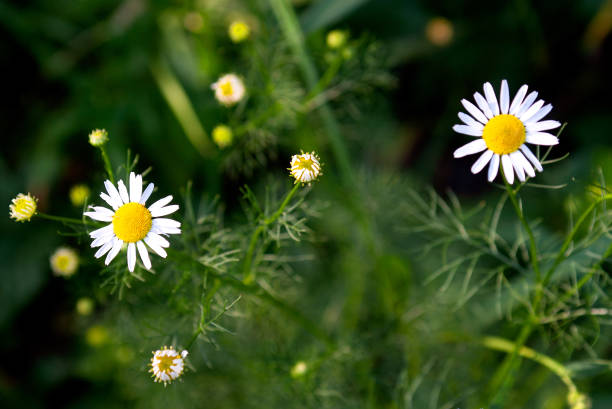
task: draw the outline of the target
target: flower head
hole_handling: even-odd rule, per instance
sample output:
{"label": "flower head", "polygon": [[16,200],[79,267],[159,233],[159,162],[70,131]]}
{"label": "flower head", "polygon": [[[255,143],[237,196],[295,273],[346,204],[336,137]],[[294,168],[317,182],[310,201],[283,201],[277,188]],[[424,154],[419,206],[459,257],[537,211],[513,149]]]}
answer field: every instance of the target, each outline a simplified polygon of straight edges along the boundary
{"label": "flower head", "polygon": [[60,247],[51,255],[50,260],[50,265],[52,270],[54,274],[58,276],[62,276],[67,278],[73,275],[76,271],[78,267],[79,263],[79,259],[77,253],[73,249],[66,247]]}
{"label": "flower head", "polygon": [[69,192],[69,196],[71,203],[75,206],[82,206],[90,195],[90,191],[89,187],[83,184],[79,184],[72,187]]}
{"label": "flower head", "polygon": [[546,131],[560,127],[560,122],[552,120],[541,120],[553,109],[551,104],[544,105],[544,100],[535,101],[538,94],[535,90],[527,95],[527,85],[521,86],[511,103],[507,81],[502,80],[499,102],[490,83],[484,83],[484,98],[478,91],[473,95],[478,106],[464,99],[461,102],[470,115],[460,112],[459,117],[464,124],[452,126],[456,132],[476,137],[476,139],[454,151],[454,157],[458,158],[484,151],[471,168],[472,173],[477,174],[489,163],[488,180],[493,181],[497,175],[501,163],[504,175],[508,183],[513,184],[515,172],[520,182],[525,181],[527,175],[531,177],[535,176],[534,168],[541,172],[543,168],[540,162],[527,146],[526,143],[546,146],[558,144],[558,138]]}
{"label": "flower head", "polygon": [[342,47],[345,45],[348,38],[348,33],[345,31],[336,29],[329,32],[326,37],[326,42],[328,47],[332,49],[337,49]]}
{"label": "flower head", "polygon": [[184,370],[184,360],[189,353],[184,349],[180,354],[172,347],[168,348],[165,346],[161,349],[153,352],[153,356],[151,360],[151,369],[148,371],[151,372],[155,382],[163,382],[164,386],[179,378],[182,374]]}
{"label": "flower head", "polygon": [[249,37],[250,33],[250,28],[245,22],[240,20],[236,20],[230,24],[228,30],[228,34],[232,42],[237,43],[241,42],[245,40]]}
{"label": "flower head", "polygon": [[9,205],[10,213],[10,217],[20,222],[29,221],[36,212],[37,208],[37,199],[30,195],[29,193],[26,195],[19,193],[16,197],[12,199],[12,204]]}
{"label": "flower head", "polygon": [[237,75],[229,73],[222,76],[216,82],[211,85],[211,89],[215,90],[215,96],[220,103],[226,106],[230,106],[235,104],[241,100],[244,96],[246,91],[245,87],[241,79]]}
{"label": "flower head", "polygon": [[233,134],[232,129],[228,126],[222,124],[218,125],[213,129],[212,134],[213,141],[221,148],[224,148],[232,144],[233,138]]}
{"label": "flower head", "polygon": [[161,217],[173,213],[179,209],[179,205],[167,205],[172,200],[172,196],[167,196],[146,207],[145,205],[153,190],[154,186],[151,182],[143,192],[142,187],[142,176],[131,171],[129,181],[129,193],[123,181],[119,181],[116,188],[109,180],[104,182],[107,193],[102,192],[100,196],[113,210],[99,206],[89,206],[92,210],[83,214],[95,220],[111,223],[90,233],[92,240],[91,247],[101,247],[94,255],[97,259],[108,253],[104,262],[107,266],[120,251],[124,243],[127,243],[127,261],[129,271],[133,271],[136,263],[136,248],[145,267],[150,270],[151,264],[147,250],[144,243],[160,256],[165,258],[167,254],[164,248],[169,247],[169,242],[163,237],[172,234],[181,234],[180,223],[174,220]]}
{"label": "flower head", "polygon": [[295,183],[309,183],[316,180],[321,173],[321,167],[319,158],[314,151],[310,153],[302,153],[298,155],[293,155],[291,161],[291,167],[289,168],[291,176],[295,178]]}
{"label": "flower head", "polygon": [[103,129],[96,129],[92,131],[91,131],[89,135],[89,142],[92,146],[97,147],[103,146],[109,140],[107,131]]}

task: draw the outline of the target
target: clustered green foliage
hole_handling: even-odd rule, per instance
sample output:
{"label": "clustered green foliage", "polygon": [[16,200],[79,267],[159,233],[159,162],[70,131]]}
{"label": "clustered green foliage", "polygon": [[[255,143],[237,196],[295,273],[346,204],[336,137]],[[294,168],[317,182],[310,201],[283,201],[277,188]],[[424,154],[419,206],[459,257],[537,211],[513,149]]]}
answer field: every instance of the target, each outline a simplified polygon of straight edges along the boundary
{"label": "clustered green foliage", "polygon": [[[63,48],[33,47],[33,55],[50,78],[63,79],[79,104],[54,113],[42,127],[30,170],[39,184],[51,183],[60,172],[61,159],[45,149],[54,140],[70,155],[87,146],[84,130],[110,123],[108,144],[83,155],[96,165],[73,181],[90,185],[93,194],[81,208],[69,210],[43,203],[38,217],[20,227],[31,251],[15,254],[24,273],[6,286],[17,290],[36,271],[35,256],[51,245],[67,243],[80,249],[80,271],[71,279],[55,278],[51,304],[60,303],[59,319],[47,325],[35,316],[22,321],[36,329],[21,350],[30,353],[33,371],[19,377],[29,382],[0,382],[0,392],[13,407],[52,405],[71,407],[210,408],[505,408],[600,409],[610,404],[610,267],[612,224],[608,167],[587,188],[571,179],[573,157],[548,158],[552,150],[538,154],[546,168],[536,180],[514,186],[500,185],[475,201],[397,171],[401,146],[414,129],[396,129],[384,92],[397,85],[392,57],[433,53],[431,45],[388,44],[373,36],[340,28],[347,37],[339,47],[328,47],[324,29],[332,19],[358,8],[362,1],[320,1],[308,6],[283,0],[201,1],[168,4],[129,0],[112,5],[100,1],[90,7],[106,17],[80,32],[65,22],[89,13],[67,6],[54,18],[40,18],[38,31],[55,34]],[[89,204],[102,204],[98,196],[104,179],[126,180],[132,170],[157,185],[154,195],[172,194],[182,209],[171,217],[181,221],[182,235],[172,237],[165,260],[151,253],[153,268],[128,271],[124,250],[107,267],[93,257],[88,233],[103,225],[81,216]],[[189,350],[184,375],[165,387],[149,378],[151,352],[165,346]],[[294,184],[288,173],[290,153],[316,150],[323,159],[324,177],[311,185]],[[230,71],[240,76],[248,89],[245,98],[229,109],[216,101],[209,85]],[[38,353],[40,338],[62,327],[62,352]],[[11,21],[15,32],[28,33],[27,19],[10,6],[0,6],[0,18]],[[250,38],[234,44],[226,30],[236,18],[250,24]],[[228,147],[215,146],[210,135],[218,124],[230,126],[234,138]],[[72,74],[80,64],[105,80],[109,87],[92,87],[85,77]],[[95,304],[94,313],[75,313],[73,304],[84,296]],[[136,92],[123,88],[126,76],[139,85]],[[430,151],[423,154],[424,168],[434,167]],[[430,82],[441,81],[435,59]],[[90,388],[79,394],[71,382],[82,382]],[[147,136],[129,139],[134,127]],[[535,207],[550,209],[550,215],[538,216]],[[40,217],[60,222],[52,230]],[[443,123],[432,134],[451,133]],[[79,135],[79,142],[66,142],[69,134]],[[13,179],[6,189],[22,189]],[[45,214],[46,205],[62,216]]]}

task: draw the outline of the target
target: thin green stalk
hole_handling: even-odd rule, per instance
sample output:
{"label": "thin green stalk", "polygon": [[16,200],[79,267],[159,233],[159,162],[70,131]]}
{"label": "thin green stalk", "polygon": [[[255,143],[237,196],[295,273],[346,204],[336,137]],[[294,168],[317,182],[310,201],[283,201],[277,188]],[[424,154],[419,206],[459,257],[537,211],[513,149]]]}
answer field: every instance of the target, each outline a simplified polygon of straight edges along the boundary
{"label": "thin green stalk", "polygon": [[111,163],[108,155],[104,146],[105,145],[103,145],[99,146],[99,150],[100,148],[102,158],[103,158],[105,169],[112,184],[113,183],[114,185],[115,181]]}
{"label": "thin green stalk", "polygon": [[331,63],[318,82],[315,87],[312,88],[306,97],[304,105],[306,106],[320,93],[326,89],[333,79],[337,73],[342,64],[343,60],[341,53],[337,53]]}
{"label": "thin green stalk", "polygon": [[255,278],[255,273],[252,269],[253,256],[260,234],[262,234],[265,228],[276,221],[299,188],[301,184],[296,183],[287,195],[277,210],[269,217],[263,220],[255,230],[252,235],[249,244],[245,257],[243,267],[243,282],[246,284],[251,284]]}
{"label": "thin green stalk", "polygon": [[[294,10],[287,0],[270,0],[269,3],[291,47],[301,69],[307,85],[312,91],[316,88],[319,81],[315,65],[309,57],[305,47],[303,34]],[[323,124],[326,129],[328,137],[344,183],[350,186],[354,184],[353,174],[349,159],[348,151],[343,141],[339,126],[331,111],[327,105],[323,102],[318,109],[323,121]]]}
{"label": "thin green stalk", "polygon": [[209,322],[206,322],[206,318],[210,310],[210,306],[212,299],[214,295],[218,290],[221,286],[221,281],[215,278],[213,286],[209,291],[204,291],[202,296],[201,309],[201,315],[198,327],[194,333],[192,337],[185,348],[186,350],[190,350],[189,349],[198,337],[198,336],[204,332]]}
{"label": "thin green stalk", "polygon": [[61,223],[77,224],[82,225],[97,226],[97,223],[86,220],[66,217],[60,216],[49,215],[44,213],[36,212],[36,216],[49,220],[63,222]]}

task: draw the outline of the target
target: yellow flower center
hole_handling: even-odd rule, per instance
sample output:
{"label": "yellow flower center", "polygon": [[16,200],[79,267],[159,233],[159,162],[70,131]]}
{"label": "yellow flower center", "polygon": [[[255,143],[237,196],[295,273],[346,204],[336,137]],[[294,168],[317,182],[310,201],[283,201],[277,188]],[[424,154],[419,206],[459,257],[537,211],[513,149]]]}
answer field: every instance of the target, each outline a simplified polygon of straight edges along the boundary
{"label": "yellow flower center", "polygon": [[525,126],[518,118],[513,115],[505,114],[501,114],[490,119],[485,126],[483,132],[482,136],[489,150],[500,155],[508,154],[516,151],[525,142],[526,134]]}
{"label": "yellow flower center", "polygon": [[296,169],[304,169],[316,173],[316,171],[314,167],[314,161],[310,158],[299,157],[294,165],[295,168],[296,166]]}
{"label": "yellow flower center", "polygon": [[223,82],[220,86],[221,91],[224,96],[231,96],[233,93],[233,89],[232,85],[230,81]]}
{"label": "yellow flower center", "polygon": [[19,214],[24,217],[31,217],[34,213],[36,209],[36,203],[27,196],[23,197],[19,198],[15,201],[15,212]]}
{"label": "yellow flower center", "polygon": [[159,359],[160,363],[158,365],[160,372],[163,372],[167,374],[172,371],[170,367],[174,364],[174,360],[177,359],[177,356],[160,356],[156,359]]}
{"label": "yellow flower center", "polygon": [[67,270],[71,262],[71,258],[68,256],[63,255],[65,256],[59,256],[56,260],[56,266],[58,270],[63,271]]}
{"label": "yellow flower center", "polygon": [[121,240],[128,243],[140,241],[147,235],[151,228],[152,224],[152,217],[150,212],[146,207],[139,203],[131,202],[122,206],[116,211],[112,221],[114,233]]}

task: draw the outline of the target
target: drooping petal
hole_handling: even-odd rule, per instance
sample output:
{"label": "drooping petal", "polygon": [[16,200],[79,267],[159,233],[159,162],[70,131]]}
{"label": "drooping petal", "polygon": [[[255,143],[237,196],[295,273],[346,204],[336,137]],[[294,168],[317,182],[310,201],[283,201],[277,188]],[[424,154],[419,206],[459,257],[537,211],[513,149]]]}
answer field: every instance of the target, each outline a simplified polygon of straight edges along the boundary
{"label": "drooping petal", "polygon": [[509,184],[513,184],[514,180],[514,172],[512,162],[509,156],[507,155],[502,155],[501,158],[504,175],[506,179]]}
{"label": "drooping petal", "polygon": [[135,265],[136,261],[136,247],[135,243],[131,242],[128,245],[127,250],[127,254],[128,270],[133,273]]}
{"label": "drooping petal", "polygon": [[478,159],[473,165],[471,168],[471,173],[475,174],[479,173],[487,164],[491,159],[492,155],[493,157],[494,152],[490,150],[486,150]]}
{"label": "drooping petal", "polygon": [[123,203],[119,200],[120,201],[115,200],[110,196],[103,192],[101,194],[100,192],[100,197],[115,210],[117,210],[122,204]]}
{"label": "drooping petal", "polygon": [[464,145],[456,150],[455,149],[454,156],[455,158],[459,158],[468,155],[480,152],[487,148],[485,141],[481,138],[468,143]]}
{"label": "drooping petal", "polygon": [[499,169],[500,157],[498,154],[494,154],[491,159],[489,166],[488,173],[488,181],[491,182],[494,180],[497,175]]}
{"label": "drooping petal", "polygon": [[522,152],[518,151],[516,151],[511,154],[511,157],[513,161],[513,163],[517,163],[521,165],[525,172],[525,173],[531,177],[535,177],[535,172],[532,166],[529,162],[524,156]]}
{"label": "drooping petal", "polygon": [[99,258],[103,256],[105,254],[113,247],[114,241],[112,239],[107,242],[96,252],[94,256],[95,258]]}
{"label": "drooping petal", "polygon": [[521,162],[519,160],[515,160],[516,156],[515,154],[519,155],[517,156],[523,156],[518,151],[514,151],[516,152],[513,152],[508,155],[515,171],[520,181],[523,182],[525,181],[525,174],[524,169]]}
{"label": "drooping petal", "polygon": [[124,203],[116,187],[109,180],[105,180],[104,184],[108,193],[112,200],[116,203],[120,203],[119,207],[120,206],[124,204]]}
{"label": "drooping petal", "polygon": [[115,238],[113,243],[113,247],[112,248],[108,254],[105,260],[105,265],[108,265],[117,255],[121,249],[123,242],[123,241],[118,238]]}
{"label": "drooping petal", "polygon": [[166,258],[167,254],[165,250],[157,243],[155,239],[151,239],[151,232],[144,238],[144,242],[156,253],[161,257]]}

